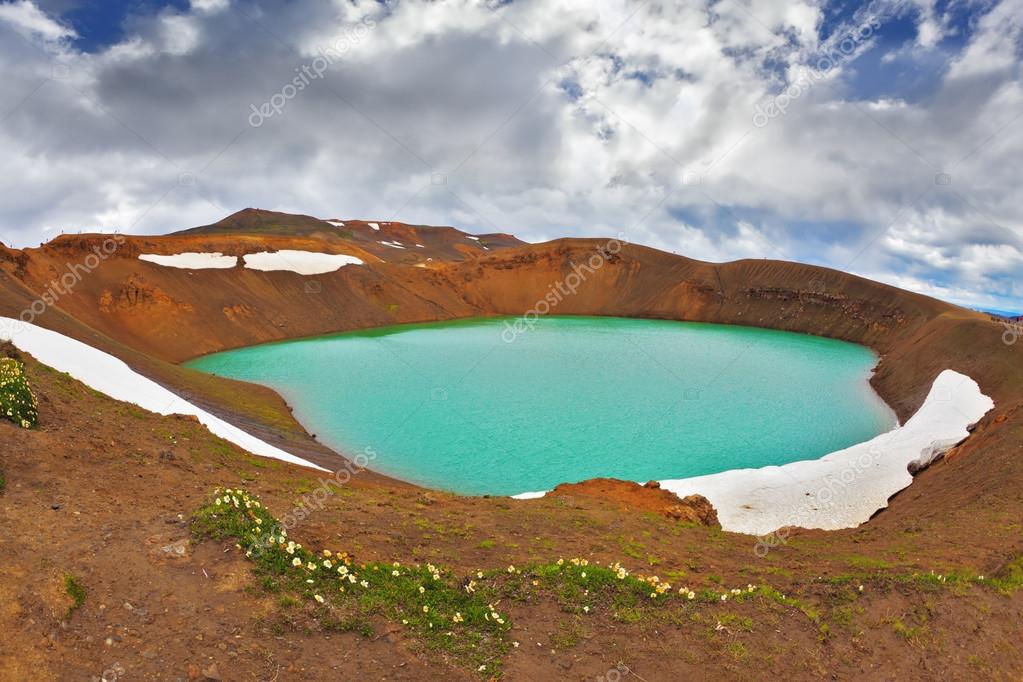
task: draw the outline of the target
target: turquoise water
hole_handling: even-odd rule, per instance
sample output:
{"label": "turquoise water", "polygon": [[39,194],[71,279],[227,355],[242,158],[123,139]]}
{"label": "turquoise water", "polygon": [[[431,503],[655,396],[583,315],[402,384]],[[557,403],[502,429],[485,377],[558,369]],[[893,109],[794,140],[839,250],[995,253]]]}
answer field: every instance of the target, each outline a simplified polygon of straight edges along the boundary
{"label": "turquoise water", "polygon": [[256,346],[199,358],[188,365],[202,371],[263,384],[278,390],[293,407],[297,418],[323,442],[345,453],[372,452],[370,468],[411,482],[467,494],[511,494],[549,489],[559,483],[604,476],[638,481],[684,477],[814,458],[872,437],[895,426],[895,416],[866,383],[877,358],[865,347],[817,337],[746,327],[618,318],[546,317],[507,344],[506,320],[488,319],[395,327]]}

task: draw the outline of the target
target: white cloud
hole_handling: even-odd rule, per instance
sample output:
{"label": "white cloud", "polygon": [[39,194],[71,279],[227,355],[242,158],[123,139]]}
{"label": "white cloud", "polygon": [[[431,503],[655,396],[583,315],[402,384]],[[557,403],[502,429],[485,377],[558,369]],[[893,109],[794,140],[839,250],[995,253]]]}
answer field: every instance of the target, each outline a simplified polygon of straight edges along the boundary
{"label": "white cloud", "polygon": [[53,19],[42,11],[30,0],[19,0],[15,2],[0,4],[0,20],[24,36],[40,38],[45,41],[59,41],[75,37],[75,32],[70,28]]}
{"label": "white cloud", "polygon": [[214,13],[222,11],[228,8],[230,4],[230,0],[191,0],[190,4],[193,10],[202,13]]}
{"label": "white cloud", "polygon": [[[50,55],[13,40],[0,44],[0,70],[7,78],[0,100],[0,150],[7,166],[0,194],[0,239],[31,244],[61,229],[114,229],[159,232],[207,223],[249,205],[316,215],[457,225],[473,232],[504,230],[533,241],[574,234],[615,235],[700,258],[785,257],[886,275],[924,291],[973,291],[991,298],[1020,298],[1012,278],[1023,243],[1023,209],[1018,200],[1016,160],[1023,149],[1023,130],[1012,122],[1023,104],[1018,52],[1019,28],[1003,18],[1019,15],[1023,0],[1006,0],[981,21],[945,73],[935,73],[926,98],[915,92],[856,95],[857,55],[873,48],[872,16],[860,12],[822,43],[817,31],[827,12],[812,2],[647,3],[518,0],[491,11],[475,0],[310,2],[193,0],[190,10],[134,19],[123,42],[93,54],[78,53],[67,42],[71,31],[27,2],[0,5],[0,18],[44,42]],[[949,18],[925,7],[919,40],[890,51],[893,63],[935,53],[951,30]],[[784,100],[786,112],[754,126],[756,106]],[[258,129],[248,126],[253,109],[274,104]],[[883,25],[897,12],[894,4],[872,5]],[[68,67],[62,78],[51,78],[55,61]],[[860,31],[866,38],[854,44],[841,42]],[[951,185],[935,184],[938,173],[948,173]],[[835,66],[819,70],[825,55]]]}

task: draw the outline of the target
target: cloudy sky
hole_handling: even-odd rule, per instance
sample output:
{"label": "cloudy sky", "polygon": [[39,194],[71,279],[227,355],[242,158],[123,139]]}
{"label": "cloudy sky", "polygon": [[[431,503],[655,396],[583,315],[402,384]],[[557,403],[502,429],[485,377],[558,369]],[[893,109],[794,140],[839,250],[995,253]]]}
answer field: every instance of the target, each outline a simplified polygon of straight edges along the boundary
{"label": "cloudy sky", "polygon": [[99,230],[157,233],[205,224],[248,206],[331,217],[453,225],[472,232],[508,231],[532,242],[567,235],[616,236],[702,259],[781,258],[829,265],[960,303],[1013,311],[1023,310],[1023,92],[1021,76],[1023,0],[831,2],[804,0],[436,0],[0,0],[0,156],[0,240],[18,246],[35,245],[64,231]]}

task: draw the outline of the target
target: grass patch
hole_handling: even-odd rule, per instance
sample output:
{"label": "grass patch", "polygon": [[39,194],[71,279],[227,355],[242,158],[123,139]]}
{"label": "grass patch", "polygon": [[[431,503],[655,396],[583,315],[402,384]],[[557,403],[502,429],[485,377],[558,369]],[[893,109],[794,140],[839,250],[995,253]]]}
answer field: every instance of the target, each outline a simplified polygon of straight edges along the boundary
{"label": "grass patch", "polygon": [[[501,661],[512,646],[507,604],[533,605],[553,602],[568,616],[550,637],[553,648],[568,649],[586,637],[585,618],[595,616],[640,627],[670,623],[682,624],[710,610],[709,621],[740,632],[753,632],[753,619],[735,612],[731,605],[753,601],[777,605],[801,614],[814,625],[822,642],[831,639],[833,626],[849,630],[863,611],[855,604],[867,587],[874,591],[900,586],[926,592],[942,589],[960,590],[985,585],[1005,591],[1023,586],[1023,556],[988,580],[965,572],[849,575],[815,581],[814,593],[784,594],[768,585],[749,584],[728,590],[722,577],[707,573],[700,586],[674,586],[667,580],[631,573],[618,563],[607,565],[576,558],[483,570],[462,577],[434,564],[387,562],[358,563],[348,552],[306,548],[292,539],[257,498],[241,490],[219,489],[192,517],[192,531],[198,538],[231,539],[252,563],[259,588],[272,594],[281,609],[280,622],[286,624],[311,617],[325,630],[372,634],[372,624],[382,618],[403,625],[410,640],[425,650],[435,652],[488,678],[500,674]],[[925,615],[913,622],[891,625],[908,640],[916,640],[924,631]],[[416,518],[410,524],[435,532],[448,532],[424,518]],[[738,646],[728,652],[737,661],[747,660],[748,652]],[[478,543],[481,550],[498,546],[497,540],[487,538]],[[618,538],[624,546],[637,550],[635,541]],[[680,582],[687,574],[680,571],[667,577]],[[814,597],[824,585],[824,603]]]}
{"label": "grass patch", "polygon": [[324,629],[372,633],[371,618],[377,615],[402,624],[418,643],[490,676],[496,672],[501,659],[510,646],[506,635],[511,626],[507,615],[501,611],[494,594],[471,579],[460,580],[433,564],[404,566],[398,562],[356,564],[347,553],[322,550],[316,553],[287,538],[286,532],[258,500],[241,490],[221,490],[195,513],[192,522],[193,533],[200,537],[234,538],[253,564],[264,589],[280,593],[279,604],[291,603],[285,598],[315,602],[315,617]]}
{"label": "grass patch", "polygon": [[22,363],[12,358],[0,358],[0,417],[8,420],[23,428],[30,429],[38,425],[38,407],[36,398],[31,389],[24,372],[24,367]]}
{"label": "grass patch", "polygon": [[893,631],[907,640],[914,640],[920,637],[924,630],[924,626],[922,625],[913,626],[905,624],[902,620],[897,619],[892,623]]}
{"label": "grass patch", "polygon": [[65,591],[72,600],[72,604],[68,607],[66,616],[69,617],[84,604],[87,594],[87,590],[78,578],[69,573],[64,576]]}
{"label": "grass patch", "polygon": [[873,557],[858,555],[847,556],[847,562],[851,567],[863,570],[882,570],[891,568],[891,565],[886,561]]}
{"label": "grass patch", "polygon": [[737,661],[745,661],[749,656],[748,650],[742,642],[734,642],[729,644],[727,648],[728,653]]}
{"label": "grass patch", "polygon": [[1011,595],[1018,590],[1023,589],[1023,555],[1015,559],[1004,566],[995,577],[990,580],[991,584],[1000,592],[1006,595]]}
{"label": "grass patch", "polygon": [[579,644],[587,635],[587,631],[577,619],[560,623],[556,631],[551,635],[550,640],[551,647],[557,650],[563,650],[571,648]]}

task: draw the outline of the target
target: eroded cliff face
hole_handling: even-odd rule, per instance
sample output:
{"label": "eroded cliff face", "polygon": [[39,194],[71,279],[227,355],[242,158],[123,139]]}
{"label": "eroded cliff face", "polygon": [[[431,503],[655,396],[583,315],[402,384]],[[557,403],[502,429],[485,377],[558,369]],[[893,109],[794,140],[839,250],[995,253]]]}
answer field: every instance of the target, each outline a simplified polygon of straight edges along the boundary
{"label": "eroded cliff face", "polygon": [[143,275],[132,274],[125,280],[115,292],[106,288],[99,297],[99,312],[104,313],[112,313],[116,311],[128,311],[136,314],[151,315],[168,314],[179,311],[191,312],[195,309],[191,304],[185,301],[176,301],[159,287],[147,282]]}

